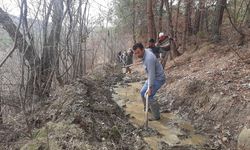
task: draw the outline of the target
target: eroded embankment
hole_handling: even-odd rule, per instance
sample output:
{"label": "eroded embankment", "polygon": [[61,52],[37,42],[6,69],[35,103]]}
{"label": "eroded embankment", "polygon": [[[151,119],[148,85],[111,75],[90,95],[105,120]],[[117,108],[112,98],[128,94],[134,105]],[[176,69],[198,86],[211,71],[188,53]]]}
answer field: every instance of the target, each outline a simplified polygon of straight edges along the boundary
{"label": "eroded embankment", "polygon": [[43,105],[36,112],[29,121],[35,126],[32,130],[32,138],[22,137],[18,137],[18,139],[10,145],[5,147],[7,149],[16,148],[26,150],[48,149],[55,150],[67,149],[71,150],[76,149],[83,149],[81,150],[90,149],[96,150],[103,149],[127,149],[131,150],[138,149],[149,149],[148,145],[142,139],[139,135],[138,129],[133,126],[116,103],[112,99],[110,89],[99,82],[87,79],[81,79],[55,91],[52,97]]}
{"label": "eroded embankment", "polygon": [[[239,135],[243,128],[246,129],[242,132],[246,132],[249,127],[250,105],[250,72],[249,64],[243,63],[241,59],[233,52],[228,50],[228,46],[222,46],[206,43],[200,47],[202,48],[194,52],[186,53],[182,56],[169,63],[168,63],[166,71],[168,79],[168,84],[161,89],[159,99],[160,104],[163,111],[169,110],[173,112],[176,112],[186,118],[190,119],[195,126],[196,129],[203,133],[208,135],[210,143],[213,149],[237,149],[237,145],[242,146],[241,149],[250,149],[249,140],[250,136],[249,132],[241,139]],[[250,53],[247,45],[238,50],[238,53],[243,54],[245,58],[250,58]]]}

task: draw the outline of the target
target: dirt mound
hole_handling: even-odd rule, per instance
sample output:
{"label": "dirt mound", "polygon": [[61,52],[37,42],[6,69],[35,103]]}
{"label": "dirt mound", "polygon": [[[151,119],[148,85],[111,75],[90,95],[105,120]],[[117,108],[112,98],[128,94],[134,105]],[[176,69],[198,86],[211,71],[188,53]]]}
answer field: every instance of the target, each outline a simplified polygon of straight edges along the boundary
{"label": "dirt mound", "polygon": [[[162,111],[166,111],[168,110],[175,111],[193,121],[193,124],[202,132],[207,134],[213,146],[213,149],[227,149],[229,148],[236,149],[238,136],[243,127],[247,125],[247,117],[249,120],[250,110],[250,98],[250,75],[249,64],[244,63],[233,51],[229,50],[228,46],[216,45],[205,43],[202,48],[194,52],[188,52],[174,61],[177,63],[170,62],[167,67],[168,84],[162,89],[159,98],[162,107]],[[250,53],[247,45],[238,49],[238,53],[243,54],[245,58],[250,58]]]}
{"label": "dirt mound", "polygon": [[148,149],[147,145],[140,137],[137,129],[131,125],[122,111],[116,103],[112,101],[110,90],[104,86],[97,83],[91,80],[83,79],[68,85],[63,88],[57,90],[49,101],[34,116],[32,121],[36,128],[33,131],[33,135],[32,139],[20,139],[18,142],[22,150],[23,149],[45,149],[49,148],[54,150],[59,149]]}
{"label": "dirt mound", "polygon": [[88,75],[88,77],[96,81],[105,81],[114,84],[114,82],[121,81],[123,77],[121,66],[116,64],[104,64],[100,65],[97,65]]}

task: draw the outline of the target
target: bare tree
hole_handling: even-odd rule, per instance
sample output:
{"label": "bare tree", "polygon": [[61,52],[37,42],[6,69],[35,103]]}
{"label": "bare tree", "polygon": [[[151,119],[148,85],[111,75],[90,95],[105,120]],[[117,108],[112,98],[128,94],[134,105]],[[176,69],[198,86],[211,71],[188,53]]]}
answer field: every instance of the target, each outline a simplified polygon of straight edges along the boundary
{"label": "bare tree", "polygon": [[[59,76],[59,52],[58,47],[60,39],[60,36],[63,18],[63,1],[59,0],[54,0],[52,1],[51,1],[53,9],[52,24],[52,28],[48,37],[48,38],[47,42],[46,39],[43,47],[41,76],[42,84],[43,82],[42,89],[42,93],[44,94],[48,94],[52,83],[53,76],[55,73],[58,78]],[[63,82],[60,78],[58,81],[62,86]]]}
{"label": "bare tree", "polygon": [[250,27],[250,6],[248,4],[247,11],[246,24],[248,27],[249,29]]}
{"label": "bare tree", "polygon": [[206,10],[205,6],[206,0],[200,0],[199,3],[200,14],[200,18],[199,25],[200,23],[199,27],[199,31],[204,31],[205,27],[205,22],[206,14]]}
{"label": "bare tree", "polygon": [[180,5],[182,0],[178,0],[177,7],[176,21],[175,27],[175,31],[174,35],[177,39],[178,28],[179,24],[178,25],[179,21],[178,23],[179,19],[180,11]]}
{"label": "bare tree", "polygon": [[158,24],[159,32],[163,31],[162,30],[162,20],[163,12],[164,0],[160,0],[160,4],[159,13],[159,19]]}
{"label": "bare tree", "polygon": [[147,21],[148,35],[148,39],[152,39],[151,38],[155,39],[156,37],[156,30],[154,20],[153,5],[153,1],[151,0],[147,0]]}
{"label": "bare tree", "polygon": [[223,17],[224,9],[226,5],[227,0],[218,0],[216,5],[215,12],[213,19],[212,26],[212,41],[215,42],[219,42],[220,40],[220,29],[222,22]]}
{"label": "bare tree", "polygon": [[2,8],[0,8],[0,23],[3,27],[6,30],[13,41],[16,41],[16,47],[13,49],[18,48],[21,54],[22,53],[24,56],[25,60],[28,60],[30,71],[31,69],[28,81],[28,85],[27,89],[29,89],[28,92],[31,95],[33,93],[34,85],[37,86],[36,89],[35,93],[39,93],[38,80],[38,78],[37,73],[39,72],[39,68],[40,60],[33,46],[34,45],[29,44],[19,30],[17,30],[17,26],[14,24],[12,20],[7,13],[2,10]]}
{"label": "bare tree", "polygon": [[186,0],[185,3],[185,24],[183,36],[183,51],[184,51],[186,50],[187,36],[191,34],[192,32],[190,28],[192,27],[190,27],[191,25],[191,12],[190,14],[191,10],[191,0]]}
{"label": "bare tree", "polygon": [[197,8],[196,9],[195,15],[194,30],[194,34],[198,33],[200,29],[200,27],[202,23],[201,24],[202,20],[202,15],[201,17],[203,8],[204,1],[203,0],[199,0],[199,3]]}
{"label": "bare tree", "polygon": [[133,0],[133,4],[132,2],[133,6],[133,19],[132,28],[133,38],[133,42],[136,43],[136,34],[135,30],[136,20],[136,10],[135,9],[136,5],[135,0]]}

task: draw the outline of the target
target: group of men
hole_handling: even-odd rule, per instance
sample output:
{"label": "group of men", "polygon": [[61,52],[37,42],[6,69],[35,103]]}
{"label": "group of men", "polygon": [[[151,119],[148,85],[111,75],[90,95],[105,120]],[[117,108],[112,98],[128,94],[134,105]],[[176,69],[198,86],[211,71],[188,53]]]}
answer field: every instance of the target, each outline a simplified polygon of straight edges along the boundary
{"label": "group of men", "polygon": [[[130,54],[131,58],[133,58],[133,55],[142,60],[142,63],[145,71],[147,75],[147,80],[144,84],[140,92],[141,98],[144,105],[144,111],[146,111],[146,98],[148,98],[148,102],[149,108],[152,114],[152,116],[153,117],[149,118],[149,121],[159,120],[161,118],[160,115],[160,109],[159,105],[157,101],[154,97],[156,93],[162,86],[166,81],[166,77],[164,71],[161,61],[165,59],[166,55],[170,49],[170,40],[172,39],[162,33],[160,33],[158,42],[156,43],[154,39],[150,39],[147,48],[144,48],[143,44],[142,43],[138,43],[134,44],[133,49]],[[125,56],[121,52],[119,56],[123,57]],[[127,63],[123,64],[129,65],[133,63],[131,62]],[[128,55],[126,54],[125,54],[126,57]]]}
{"label": "group of men", "polygon": [[157,43],[156,42],[154,39],[150,39],[148,42],[148,48],[152,50],[151,51],[155,54],[156,58],[160,60],[161,64],[164,65],[163,62],[163,61],[168,53],[170,49],[170,40],[174,40],[173,39],[168,37],[168,36],[161,32],[160,34],[159,32],[159,39]]}
{"label": "group of men", "polygon": [[133,50],[131,49],[130,48],[127,52],[126,50],[122,52],[122,51],[119,52],[117,56],[117,61],[123,65],[126,69],[126,72],[124,73],[131,73],[131,69],[130,69],[129,65],[133,64]]}

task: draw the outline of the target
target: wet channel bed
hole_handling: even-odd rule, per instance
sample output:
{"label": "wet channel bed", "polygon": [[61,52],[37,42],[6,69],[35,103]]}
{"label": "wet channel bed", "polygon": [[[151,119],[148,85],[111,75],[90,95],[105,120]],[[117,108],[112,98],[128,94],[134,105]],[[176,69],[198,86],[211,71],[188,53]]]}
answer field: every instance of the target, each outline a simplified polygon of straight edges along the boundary
{"label": "wet channel bed", "polygon": [[[204,145],[206,142],[206,137],[202,135],[197,133],[191,124],[191,123],[183,119],[179,116],[173,113],[161,113],[161,121],[155,121],[149,122],[149,127],[157,132],[157,134],[148,134],[144,136],[144,140],[148,143],[153,150],[157,150],[162,149],[162,145],[166,145],[173,148],[173,150],[175,146],[178,149],[204,149]],[[129,117],[130,122],[135,126],[139,128],[143,126],[144,122],[144,118],[143,105],[141,101],[139,93],[142,86],[141,82],[137,82],[124,85],[119,85],[114,89],[115,93],[113,96],[114,101],[123,109]]]}

